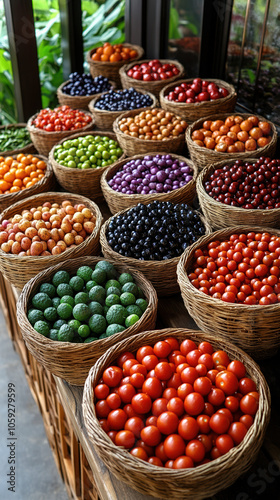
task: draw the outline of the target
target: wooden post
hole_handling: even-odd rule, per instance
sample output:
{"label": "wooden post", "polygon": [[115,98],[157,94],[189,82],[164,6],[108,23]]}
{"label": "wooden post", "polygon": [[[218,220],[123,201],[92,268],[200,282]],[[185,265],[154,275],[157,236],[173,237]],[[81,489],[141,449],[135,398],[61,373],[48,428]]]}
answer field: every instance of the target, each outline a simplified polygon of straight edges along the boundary
{"label": "wooden post", "polygon": [[61,41],[63,60],[63,74],[64,80],[68,79],[70,73],[77,71],[83,74],[83,66],[84,60],[83,49],[82,26],[82,19],[81,0],[59,0],[59,5],[61,24]]}

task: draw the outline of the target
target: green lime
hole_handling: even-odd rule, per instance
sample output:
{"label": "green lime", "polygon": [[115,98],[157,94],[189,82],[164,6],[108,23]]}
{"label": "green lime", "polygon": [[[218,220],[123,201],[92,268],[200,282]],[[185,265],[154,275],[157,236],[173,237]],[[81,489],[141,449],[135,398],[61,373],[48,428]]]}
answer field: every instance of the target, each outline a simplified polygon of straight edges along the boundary
{"label": "green lime", "polygon": [[69,295],[65,295],[60,298],[60,303],[65,303],[69,304],[73,307],[74,307],[75,303],[74,297]]}
{"label": "green lime", "polygon": [[102,269],[106,272],[107,278],[108,279],[115,279],[118,275],[118,273],[114,266],[109,262],[105,260],[101,260],[96,264],[95,269]]}
{"label": "green lime", "polygon": [[40,287],[39,291],[47,294],[50,298],[54,298],[56,294],[56,290],[54,286],[50,283],[42,283]]}
{"label": "green lime", "polygon": [[108,288],[112,286],[117,288],[120,289],[121,289],[121,285],[120,284],[117,280],[114,279],[110,279],[106,282],[105,287],[106,291]]}
{"label": "green lime", "polygon": [[66,303],[62,303],[58,306],[57,311],[57,315],[58,313],[59,317],[65,320],[70,318],[72,316],[73,310],[72,306],[70,304]]}
{"label": "green lime", "polygon": [[74,294],[73,288],[68,284],[64,283],[57,285],[57,295],[61,297],[68,295],[73,296]]}
{"label": "green lime", "polygon": [[67,323],[66,320],[65,320],[61,318],[57,320],[56,320],[54,324],[53,323],[53,328],[56,329],[58,329],[59,331],[59,329],[62,325]]}
{"label": "green lime", "polygon": [[93,271],[91,267],[87,266],[83,266],[79,267],[76,273],[76,274],[86,282],[91,280],[91,276]]}
{"label": "green lime", "polygon": [[135,314],[132,314],[128,316],[125,321],[125,325],[127,328],[133,325],[139,320],[139,316]]}
{"label": "green lime", "polygon": [[140,308],[140,307],[135,304],[134,304],[126,307],[126,308],[128,315],[135,314],[140,317],[142,316],[143,312]]}
{"label": "green lime", "polygon": [[87,338],[90,334],[90,329],[88,325],[87,324],[83,324],[79,327],[78,332],[79,336],[83,338]]}
{"label": "green lime", "polygon": [[78,303],[80,304],[76,304],[73,309],[73,314],[74,318],[81,322],[85,321],[90,317],[91,313],[89,308],[86,304],[82,303]]}
{"label": "green lime", "polygon": [[126,329],[123,325],[113,323],[115,324],[109,324],[106,330],[106,336],[108,336],[108,337],[115,334],[116,333],[120,332]]}
{"label": "green lime", "polygon": [[120,303],[120,299],[119,295],[115,294],[111,294],[106,296],[105,302],[106,306],[110,307],[111,306],[115,304],[119,304]]}
{"label": "green lime", "polygon": [[127,282],[129,283],[125,283],[122,287],[122,292],[125,293],[125,292],[132,293],[137,299],[138,295],[138,288],[136,284],[135,283]]}
{"label": "green lime", "polygon": [[50,330],[48,325],[46,321],[42,321],[40,320],[36,322],[33,327],[36,331],[46,337],[50,336],[49,335]]}
{"label": "green lime", "polygon": [[70,280],[69,284],[73,289],[74,291],[79,292],[83,289],[85,281],[84,283],[84,281],[81,277],[77,276],[73,276]]}
{"label": "green lime", "polygon": [[90,291],[89,292],[89,298],[91,301],[95,301],[99,302],[103,304],[105,299],[106,293],[105,289],[101,286],[99,285],[95,285],[97,286],[92,287]]}
{"label": "green lime", "polygon": [[56,321],[57,317],[58,317],[56,308],[54,307],[49,307],[45,309],[44,314],[46,320],[49,321],[53,322]]}
{"label": "green lime", "polygon": [[88,291],[93,287],[97,285],[98,283],[93,280],[91,280],[87,282],[86,285],[86,290]]}
{"label": "green lime", "polygon": [[125,284],[130,282],[133,283],[134,281],[134,280],[131,274],[127,273],[125,273],[125,272],[121,274],[118,279],[119,283],[123,286]]}
{"label": "green lime", "polygon": [[58,332],[58,341],[70,342],[72,341],[74,337],[74,333],[75,333],[73,329],[70,325],[66,324],[65,324],[61,326]]}
{"label": "green lime", "polygon": [[100,268],[96,268],[92,273],[91,279],[95,281],[99,284],[103,284],[106,281],[107,277],[106,271]]}
{"label": "green lime", "polygon": [[99,336],[99,339],[103,339],[107,338],[106,332],[105,332]]}
{"label": "green lime", "polygon": [[107,296],[113,294],[120,296],[121,294],[121,289],[120,289],[116,287],[112,286],[113,287],[109,287],[106,291],[106,294]]}
{"label": "green lime", "polygon": [[142,298],[138,298],[136,301],[136,305],[138,305],[143,312],[145,311],[148,305],[147,300]]}
{"label": "green lime", "polygon": [[86,304],[89,302],[89,297],[88,293],[84,292],[79,292],[74,296],[75,304],[83,303]]}
{"label": "green lime", "polygon": [[138,288],[138,297],[140,298],[144,298],[144,294],[141,288],[140,287],[136,287]]}
{"label": "green lime", "polygon": [[57,341],[58,339],[58,330],[56,329],[51,329],[49,334],[49,338],[52,340]]}
{"label": "green lime", "polygon": [[29,309],[27,317],[32,326],[33,325],[38,321],[44,321],[45,319],[45,317],[43,311],[38,309]]}
{"label": "green lime", "polygon": [[104,311],[104,309],[103,307],[99,302],[95,301],[91,301],[88,305],[88,306],[90,310],[91,315],[95,314],[99,314],[103,315]]}
{"label": "green lime", "polygon": [[58,285],[63,283],[68,284],[70,280],[70,276],[68,272],[63,270],[59,270],[61,271],[56,272],[53,277],[52,280],[53,285],[56,287],[58,287]]}
{"label": "green lime", "polygon": [[106,323],[105,317],[99,314],[95,314],[91,316],[89,320],[89,326],[92,332],[97,333],[95,334],[99,335],[106,331],[107,324]]}
{"label": "green lime", "polygon": [[84,343],[88,343],[92,342],[96,340],[98,340],[98,338],[96,337],[87,337],[84,341]]}
{"label": "green lime", "polygon": [[52,305],[52,301],[50,297],[45,293],[41,292],[38,293],[33,296],[32,300],[32,304],[35,309],[39,309],[43,311],[48,307],[51,307]]}
{"label": "green lime", "polygon": [[125,321],[125,319],[128,315],[126,309],[120,304],[115,304],[110,307],[106,315],[106,319],[109,325],[110,324],[117,323],[117,324],[124,325]]}
{"label": "green lime", "polygon": [[134,304],[135,304],[136,300],[135,296],[131,293],[127,292],[123,292],[120,297],[120,301],[123,306],[128,306]]}
{"label": "green lime", "polygon": [[56,297],[52,298],[52,303],[53,307],[57,308],[60,303],[61,299],[60,297]]}
{"label": "green lime", "polygon": [[76,319],[72,319],[68,321],[68,325],[70,325],[73,329],[76,334],[78,332],[78,328],[81,326],[81,322]]}

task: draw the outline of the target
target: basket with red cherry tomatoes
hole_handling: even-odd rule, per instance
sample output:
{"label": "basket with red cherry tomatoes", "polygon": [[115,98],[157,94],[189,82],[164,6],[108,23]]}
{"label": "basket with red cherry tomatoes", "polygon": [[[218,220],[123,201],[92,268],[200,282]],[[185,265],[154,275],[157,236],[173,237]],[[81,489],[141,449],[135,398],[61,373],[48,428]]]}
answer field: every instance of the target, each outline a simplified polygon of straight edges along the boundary
{"label": "basket with red cherry tomatoes", "polygon": [[91,130],[94,126],[93,116],[88,112],[84,110],[74,109],[67,105],[63,105],[53,109],[47,108],[40,110],[40,112],[30,118],[27,123],[27,128],[30,134],[31,139],[38,152],[43,155],[47,155],[53,146],[62,139],[67,137],[78,131],[85,132],[83,131]]}
{"label": "basket with red cherry tomatoes", "polygon": [[184,251],[177,266],[177,277],[185,307],[198,326],[204,331],[213,332],[223,338],[232,342],[256,359],[272,357],[280,346],[280,231],[276,229],[253,226],[234,226],[216,231],[202,238]]}
{"label": "basket with red cherry tomatoes", "polygon": [[123,66],[119,71],[121,82],[123,88],[130,88],[132,87],[139,91],[144,91],[146,90],[152,93],[157,97],[159,97],[159,92],[166,84],[182,78],[184,71],[183,65],[176,60],[158,59],[154,59],[152,60],[140,60],[135,63],[129,63]]}
{"label": "basket with red cherry tomatoes", "polygon": [[247,354],[228,342],[202,332],[183,329],[168,328],[161,330],[149,331],[120,342],[108,350],[91,369],[85,383],[83,399],[83,414],[88,435],[100,457],[112,473],[138,491],[161,498],[172,495],[174,499],[201,499],[206,498],[229,486],[253,464],[263,441],[270,414],[270,393],[266,382],[258,366]]}
{"label": "basket with red cherry tomatoes", "polygon": [[172,83],[168,83],[160,92],[159,97],[161,108],[174,112],[185,119],[189,124],[201,118],[216,113],[229,113],[234,111],[237,95],[233,86],[225,81],[214,79],[203,80],[199,78],[192,79],[182,79]]}

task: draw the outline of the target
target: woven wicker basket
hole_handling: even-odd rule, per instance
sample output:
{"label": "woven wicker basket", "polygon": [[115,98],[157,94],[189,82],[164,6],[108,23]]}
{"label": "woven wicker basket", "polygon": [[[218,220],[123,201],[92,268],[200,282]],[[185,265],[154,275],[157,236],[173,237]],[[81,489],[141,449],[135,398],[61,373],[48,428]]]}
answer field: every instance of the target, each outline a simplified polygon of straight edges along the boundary
{"label": "woven wicker basket", "polygon": [[[119,123],[122,118],[133,117],[142,111],[136,110],[132,110],[123,113],[114,121],[113,126],[113,131],[116,133],[117,139],[124,152],[128,156],[132,156],[136,154],[144,154],[149,153],[153,151],[169,153],[180,153],[183,151],[185,143],[185,134],[183,133],[177,136],[169,138],[165,141],[161,140],[144,140],[130,136],[122,132],[119,128]],[[154,108],[159,110],[160,108]]]}
{"label": "woven wicker basket", "polygon": [[[108,91],[103,92],[101,93],[82,96],[72,96],[63,92],[64,86],[69,83],[69,79],[68,81],[64,82],[59,86],[57,90],[57,94],[58,102],[62,105],[69,105],[73,109],[79,109],[88,110],[88,106],[93,98],[98,98],[102,95]],[[111,86],[111,90],[116,89],[116,83],[111,81],[110,82]]]}
{"label": "woven wicker basket", "polygon": [[45,368],[55,375],[64,379],[71,384],[78,385],[83,385],[88,374],[89,369],[98,359],[103,354],[118,341],[125,339],[146,329],[155,327],[157,311],[157,298],[156,293],[150,282],[140,273],[134,270],[130,270],[121,264],[114,264],[116,268],[120,273],[130,271],[136,283],[141,288],[148,303],[148,307],[139,320],[132,326],[123,331],[105,339],[97,340],[91,343],[80,344],[76,343],[54,341],[36,332],[27,319],[27,309],[31,299],[38,290],[41,283],[50,281],[54,273],[59,270],[67,270],[71,275],[81,266],[85,265],[94,267],[99,260],[105,260],[101,257],[92,257],[88,256],[64,261],[41,272],[26,284],[19,298],[17,309],[17,316],[24,340],[29,350],[38,362],[42,364]]}
{"label": "woven wicker basket", "polygon": [[[122,111],[115,111],[101,110],[95,107],[96,102],[100,96],[95,96],[90,102],[88,106],[89,109],[92,114],[97,128],[101,130],[112,130],[113,126],[113,122],[124,112]],[[148,94],[152,100],[152,105],[148,107],[158,107],[158,102],[155,96],[149,92],[142,92],[142,94]],[[139,112],[147,108],[138,108]]]}
{"label": "woven wicker basket", "polygon": [[267,121],[272,126],[272,138],[270,142],[266,147],[258,148],[254,151],[248,151],[240,153],[223,153],[208,149],[205,147],[198,146],[191,138],[193,131],[201,128],[204,121],[207,120],[215,120],[219,119],[224,120],[229,116],[241,116],[244,120],[253,114],[244,114],[232,113],[230,114],[217,114],[205,117],[198,120],[191,124],[186,130],[186,141],[192,161],[198,166],[199,170],[201,170],[206,166],[210,164],[228,159],[240,160],[254,158],[258,158],[262,156],[273,157],[276,151],[277,139],[277,131],[275,126],[273,123],[258,115],[254,115],[263,121]]}
{"label": "woven wicker basket", "polygon": [[[247,209],[231,206],[217,201],[207,194],[204,187],[205,186],[205,182],[216,169],[221,168],[225,165],[233,165],[236,160],[225,161],[213,164],[206,167],[201,171],[197,179],[196,188],[200,207],[207,221],[214,230],[221,229],[229,226],[258,225],[260,219],[263,226],[268,227],[279,228],[280,209],[265,210],[257,209]],[[259,159],[250,157],[249,161],[253,163]]]}
{"label": "woven wicker basket", "polygon": [[207,81],[216,83],[218,87],[223,87],[227,89],[230,94],[226,97],[215,100],[193,103],[188,103],[169,101],[166,97],[174,88],[175,86],[179,86],[183,83],[192,83],[193,79],[184,79],[167,85],[160,91],[159,98],[161,107],[166,110],[170,111],[180,116],[189,123],[193,122],[208,115],[212,115],[215,113],[228,113],[233,112],[236,104],[237,96],[235,89],[232,85],[224,81],[216,79],[206,79]]}
{"label": "woven wicker basket", "polygon": [[216,240],[223,241],[232,234],[246,233],[250,231],[269,232],[280,236],[279,230],[253,226],[235,226],[219,230],[205,236],[185,250],[180,259],[177,270],[178,281],[185,306],[199,328],[213,335],[217,335],[243,349],[255,359],[272,357],[280,346],[280,304],[266,305],[249,305],[233,303],[227,303],[219,299],[215,299],[196,289],[189,280],[187,274],[193,263],[195,250],[205,246],[210,242]]}
{"label": "woven wicker basket", "polygon": [[[46,191],[50,191],[55,186],[55,181],[52,168],[50,163],[46,157],[39,155],[35,154],[35,156],[46,162],[47,166],[44,177],[31,187],[25,189],[14,193],[0,195],[0,212],[23,199],[33,196]],[[16,159],[17,154],[11,156]]]}
{"label": "woven wicker basket", "polygon": [[[161,90],[168,83],[176,82],[184,76],[184,66],[180,62],[176,60],[164,59],[160,59],[161,64],[174,64],[179,70],[178,76],[177,75],[165,80],[147,81],[137,80],[128,76],[127,73],[135,64],[135,62],[129,63],[121,67],[119,72],[122,86],[123,88],[127,88],[134,87],[137,91],[142,91],[146,90],[152,93],[158,98]],[[136,64],[149,63],[150,59],[138,60]]]}
{"label": "woven wicker basket", "polygon": [[[21,153],[28,154],[32,154],[36,152],[36,150],[33,143],[31,142],[25,146],[25,147],[14,150],[8,150],[0,152],[0,156],[7,156],[7,155],[11,156],[16,155]],[[12,124],[0,126],[0,131],[3,130],[7,128],[26,128],[27,124],[25,123],[18,123],[16,124]]]}
{"label": "woven wicker basket", "polygon": [[[92,56],[96,49],[91,49],[87,54],[86,60],[89,65],[90,74],[91,74],[93,78],[99,75],[102,75],[115,82],[116,82],[117,86],[121,88],[121,82],[119,72],[120,68],[127,63],[127,60],[124,60],[116,62],[111,62],[93,61],[91,56]],[[138,61],[144,54],[144,50],[141,46],[128,43],[123,43],[122,46],[130,48],[136,50],[138,54],[136,58],[132,61]]]}
{"label": "woven wicker basket", "polygon": [[[135,258],[126,257],[114,251],[108,243],[106,236],[107,230],[112,217],[111,217],[102,225],[100,233],[100,243],[104,257],[111,260],[116,263],[121,263],[126,266],[141,271],[151,282],[156,290],[158,296],[166,296],[175,294],[179,292],[179,286],[177,281],[176,272],[177,267],[180,257],[173,257],[175,258],[160,261],[154,260],[139,260]],[[206,230],[207,235],[211,230],[209,226],[203,218],[201,217]],[[121,211],[114,215],[115,218],[131,209],[128,209]]]}
{"label": "woven wicker basket", "polygon": [[18,202],[1,213],[0,223],[5,219],[9,219],[16,214],[20,214],[24,209],[29,209],[33,207],[39,206],[45,202],[56,203],[62,203],[63,200],[68,200],[74,204],[83,204],[92,211],[96,218],[96,226],[93,232],[80,244],[75,247],[70,248],[58,255],[33,257],[35,256],[19,256],[6,253],[0,249],[0,270],[5,277],[18,289],[22,289],[25,284],[38,273],[50,266],[85,255],[98,255],[100,251],[99,234],[102,221],[102,215],[97,205],[90,200],[84,197],[65,192],[45,192]]}
{"label": "woven wicker basket", "polygon": [[[265,379],[258,366],[246,353],[229,343],[205,333],[184,329],[167,328],[162,330],[148,331],[118,343],[106,352],[91,369],[85,383],[83,398],[83,415],[88,435],[96,450],[102,460],[108,468],[116,477],[141,493],[160,498],[173,498],[177,500],[201,500],[209,497],[233,484],[242,474],[249,470],[256,459],[264,439],[270,416],[270,392]],[[112,364],[120,354],[126,351],[134,352],[143,345],[150,345],[170,337],[176,337],[180,342],[189,337],[198,344],[202,341],[210,341],[214,349],[222,349],[229,355],[230,359],[238,359],[244,363],[248,376],[255,381],[260,395],[259,404],[259,409],[254,418],[254,422],[241,443],[219,458],[208,463],[195,468],[178,470],[159,467],[133,457],[129,452],[122,447],[117,447],[102,429],[96,417],[94,403],[94,389],[100,379],[105,368]]]}
{"label": "woven wicker basket", "polygon": [[[54,154],[55,148],[58,144],[62,144],[67,139],[71,140],[78,137],[90,135],[106,136],[114,140],[118,140],[115,134],[111,132],[100,131],[96,130],[97,131],[90,132],[78,133],[64,139],[54,146],[50,152],[49,157],[54,173],[60,185],[69,192],[79,194],[87,197],[93,200],[102,200],[103,196],[100,184],[100,179],[102,174],[108,167],[93,168],[89,169],[69,168],[57,163],[54,158]],[[124,158],[123,154],[120,158]]]}
{"label": "woven wicker basket", "polygon": [[[184,161],[193,169],[193,178],[184,186],[168,193],[156,193],[143,195],[139,194],[128,195],[114,191],[108,184],[109,180],[127,163],[131,160],[143,159],[144,155],[141,155],[137,155],[118,161],[114,165],[107,168],[102,175],[101,180],[101,186],[104,197],[112,214],[133,206],[139,203],[148,204],[155,200],[160,201],[170,201],[174,203],[186,203],[191,205],[196,193],[196,180],[198,173],[197,167],[187,158],[173,154],[172,157],[180,160],[178,161]],[[152,152],[151,155],[156,155],[158,152]]]}
{"label": "woven wicker basket", "polygon": [[[40,154],[47,156],[54,145],[60,141],[72,135],[76,131],[70,130],[66,131],[50,132],[45,131],[41,129],[35,127],[32,123],[38,114],[34,114],[28,121],[27,124],[27,128],[30,134],[31,139],[35,147]],[[79,129],[81,133],[85,131],[91,131],[94,127],[94,122],[92,118],[92,121],[83,128]],[[89,112],[83,111],[85,113],[92,117],[92,116]]]}

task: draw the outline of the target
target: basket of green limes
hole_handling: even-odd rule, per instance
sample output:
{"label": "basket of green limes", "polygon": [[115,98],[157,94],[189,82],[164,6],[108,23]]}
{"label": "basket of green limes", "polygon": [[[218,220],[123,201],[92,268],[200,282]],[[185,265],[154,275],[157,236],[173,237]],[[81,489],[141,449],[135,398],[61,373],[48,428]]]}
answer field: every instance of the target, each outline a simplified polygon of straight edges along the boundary
{"label": "basket of green limes", "polygon": [[36,360],[52,373],[75,385],[83,385],[90,368],[103,353],[117,342],[137,333],[154,328],[157,314],[157,295],[151,283],[139,272],[111,262],[100,257],[88,257],[75,258],[51,267],[39,273],[24,286],[17,304],[17,317],[26,346]]}

